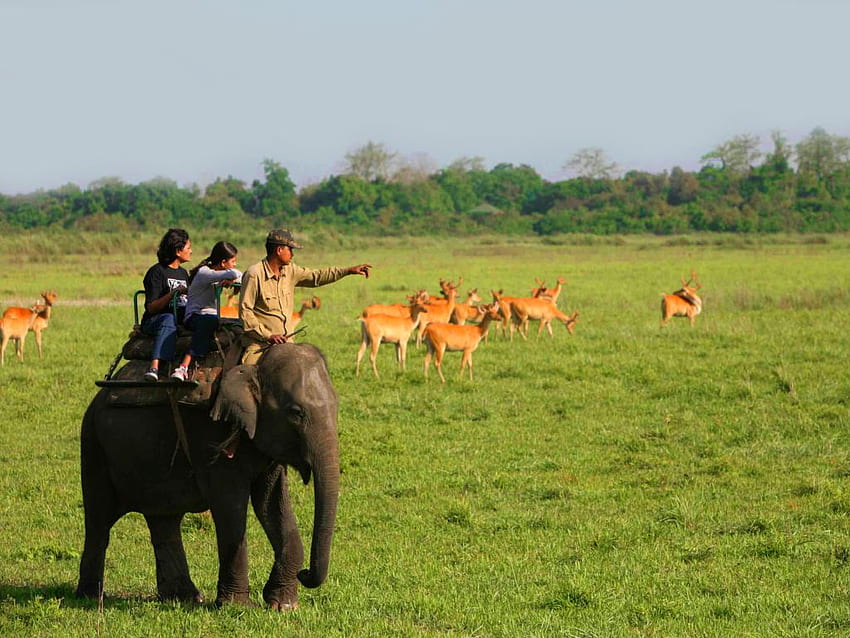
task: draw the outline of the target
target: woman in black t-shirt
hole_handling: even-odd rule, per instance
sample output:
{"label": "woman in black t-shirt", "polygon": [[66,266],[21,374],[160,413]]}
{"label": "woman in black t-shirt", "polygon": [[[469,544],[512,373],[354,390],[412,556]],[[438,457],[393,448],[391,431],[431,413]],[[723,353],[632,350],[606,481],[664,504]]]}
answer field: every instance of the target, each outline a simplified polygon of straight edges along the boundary
{"label": "woman in black t-shirt", "polygon": [[[187,301],[188,273],[181,265],[191,259],[192,251],[188,233],[182,229],[173,228],[168,230],[161,240],[157,253],[158,263],[151,266],[144,277],[145,309],[141,324],[142,332],[154,337],[151,366],[144,376],[144,380],[154,382],[158,380],[160,361],[170,361],[174,359],[176,343],[177,323],[181,318]],[[172,302],[176,298],[178,318],[172,313]]]}

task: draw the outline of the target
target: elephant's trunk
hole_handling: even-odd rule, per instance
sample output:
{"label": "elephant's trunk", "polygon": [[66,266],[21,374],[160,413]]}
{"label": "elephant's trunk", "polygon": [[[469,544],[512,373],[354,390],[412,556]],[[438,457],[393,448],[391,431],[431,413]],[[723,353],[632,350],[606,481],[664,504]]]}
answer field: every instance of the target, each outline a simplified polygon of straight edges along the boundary
{"label": "elephant's trunk", "polygon": [[337,444],[334,436],[331,441],[327,441],[321,449],[320,455],[313,465],[314,493],[315,493],[314,520],[309,569],[301,570],[298,574],[298,579],[305,587],[312,588],[318,587],[325,581],[328,571],[331,543],[334,530],[339,491],[340,476]]}

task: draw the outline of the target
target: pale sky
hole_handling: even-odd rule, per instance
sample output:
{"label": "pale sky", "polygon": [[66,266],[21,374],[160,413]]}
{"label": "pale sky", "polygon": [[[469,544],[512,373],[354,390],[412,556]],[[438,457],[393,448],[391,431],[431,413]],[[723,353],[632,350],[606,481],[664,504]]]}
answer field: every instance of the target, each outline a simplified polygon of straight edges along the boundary
{"label": "pale sky", "polygon": [[483,157],[487,169],[501,162],[531,165],[547,180],[565,179],[564,164],[582,147],[599,147],[624,170],[698,169],[700,156],[737,134],[757,135],[769,151],[771,131],[780,130],[794,145],[818,126],[833,135],[850,136],[850,83],[848,79],[850,2],[831,0],[151,0],[0,0],[0,193],[8,195],[58,187],[71,182],[84,188],[102,177],[118,177],[131,185],[161,176],[185,186],[231,175],[248,183],[261,177],[265,157],[281,163],[300,187],[340,172],[345,155],[372,140],[405,157],[427,156],[440,168],[461,157]]}

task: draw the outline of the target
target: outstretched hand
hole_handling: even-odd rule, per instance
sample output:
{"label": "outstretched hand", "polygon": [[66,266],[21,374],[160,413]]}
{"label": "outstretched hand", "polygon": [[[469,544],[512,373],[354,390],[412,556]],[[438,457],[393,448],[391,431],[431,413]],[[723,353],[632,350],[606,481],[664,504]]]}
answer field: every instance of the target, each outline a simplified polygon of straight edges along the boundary
{"label": "outstretched hand", "polygon": [[362,265],[353,266],[349,268],[349,274],[360,275],[364,275],[367,279],[369,276],[369,270],[372,266],[369,264],[360,264]]}

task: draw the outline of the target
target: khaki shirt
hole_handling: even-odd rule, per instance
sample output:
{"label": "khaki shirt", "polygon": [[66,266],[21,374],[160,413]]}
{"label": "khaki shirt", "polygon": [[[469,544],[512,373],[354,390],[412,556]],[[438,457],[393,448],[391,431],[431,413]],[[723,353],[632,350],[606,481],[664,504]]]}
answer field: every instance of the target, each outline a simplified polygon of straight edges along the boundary
{"label": "khaki shirt", "polygon": [[348,268],[336,267],[320,269],[310,269],[291,264],[281,267],[280,276],[274,276],[266,258],[262,261],[249,267],[243,275],[240,295],[239,314],[244,329],[243,346],[253,343],[267,343],[270,336],[276,334],[287,334],[293,330],[286,327],[286,320],[293,315],[295,287],[318,287],[335,282],[348,274]]}

